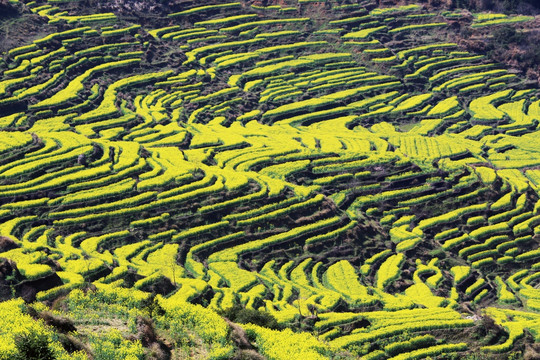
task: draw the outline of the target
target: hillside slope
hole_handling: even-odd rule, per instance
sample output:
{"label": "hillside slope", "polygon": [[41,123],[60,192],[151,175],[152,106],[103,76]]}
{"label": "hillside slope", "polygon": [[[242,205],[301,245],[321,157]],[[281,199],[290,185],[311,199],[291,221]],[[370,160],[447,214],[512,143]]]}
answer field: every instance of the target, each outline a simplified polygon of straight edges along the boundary
{"label": "hillside slope", "polygon": [[29,358],[36,348],[46,353],[42,358],[155,359],[303,359],[538,358],[540,322],[540,236],[540,151],[539,138],[540,102],[534,70],[495,62],[477,43],[506,32],[519,36],[533,32],[539,21],[534,15],[489,13],[416,4],[389,6],[367,1],[253,1],[107,2],[50,0],[1,2],[6,11],[0,20],[4,51],[0,56],[0,292],[1,359]]}

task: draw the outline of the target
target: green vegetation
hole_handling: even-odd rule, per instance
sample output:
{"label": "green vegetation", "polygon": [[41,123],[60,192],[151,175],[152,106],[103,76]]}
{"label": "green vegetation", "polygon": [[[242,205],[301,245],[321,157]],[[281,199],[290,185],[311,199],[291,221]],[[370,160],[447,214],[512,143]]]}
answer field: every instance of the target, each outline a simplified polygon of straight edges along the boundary
{"label": "green vegetation", "polygon": [[[540,92],[522,76],[491,59],[493,40],[508,48],[530,36],[510,26],[530,27],[533,19],[521,15],[445,12],[419,4],[374,7],[374,3],[304,0],[253,5],[230,1],[165,3],[149,2],[143,6],[156,6],[141,24],[118,6],[97,14],[82,2],[63,0],[36,2],[21,0],[7,3],[23,19],[41,24],[39,33],[31,26],[0,55],[0,359],[312,359],[531,358],[540,338],[540,242],[540,147],[539,143]],[[464,47],[459,35],[481,40],[491,29],[494,37],[482,55]]]}

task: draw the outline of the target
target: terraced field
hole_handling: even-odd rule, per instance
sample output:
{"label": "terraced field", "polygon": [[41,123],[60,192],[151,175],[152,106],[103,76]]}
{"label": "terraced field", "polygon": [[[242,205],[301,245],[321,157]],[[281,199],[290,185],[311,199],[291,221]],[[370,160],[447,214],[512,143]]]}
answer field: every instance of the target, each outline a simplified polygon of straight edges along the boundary
{"label": "terraced field", "polygon": [[[469,17],[459,11],[432,13],[418,5],[379,9],[369,2],[295,0],[261,6],[229,1],[179,2],[170,14],[141,24],[113,13],[79,14],[76,0],[18,2],[18,6],[44,18],[46,33],[0,56],[0,255],[4,278],[0,277],[1,298],[22,297],[33,306],[14,299],[0,304],[0,359],[12,359],[19,350],[16,334],[45,333],[57,358],[86,358],[88,352],[98,356],[109,340],[119,360],[151,357],[148,345],[125,336],[136,331],[141,314],[152,317],[158,326],[178,335],[168,344],[174,358],[198,358],[229,359],[241,353],[230,332],[241,331],[216,314],[238,306],[271,314],[282,327],[278,331],[251,324],[240,324],[259,354],[269,359],[321,359],[520,358],[536,354],[534,344],[540,340],[540,200],[539,92],[533,84],[482,55],[467,52],[447,39],[456,24],[480,31],[497,26],[535,20],[529,17],[482,14]],[[80,330],[103,315],[103,306],[119,324],[100,319],[107,329],[120,328],[93,340],[93,349],[64,348],[56,331],[20,312],[31,307],[43,312],[51,305],[56,313],[75,319]],[[186,336],[181,327],[194,330]],[[196,335],[200,342],[185,340]]]}

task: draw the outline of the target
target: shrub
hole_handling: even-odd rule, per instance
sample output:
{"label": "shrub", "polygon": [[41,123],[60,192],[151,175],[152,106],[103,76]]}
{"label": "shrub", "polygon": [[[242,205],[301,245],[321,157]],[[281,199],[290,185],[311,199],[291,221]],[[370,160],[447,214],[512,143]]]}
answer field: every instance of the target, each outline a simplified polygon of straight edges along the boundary
{"label": "shrub", "polygon": [[108,333],[106,337],[96,336],[92,338],[94,354],[94,360],[118,360],[122,359],[141,360],[144,358],[144,349],[139,341],[134,342],[134,341],[125,340],[119,330],[115,329]]}
{"label": "shrub", "polygon": [[45,333],[28,332],[20,334],[13,339],[18,352],[13,358],[15,360],[54,360],[55,358],[54,354],[51,348],[49,347],[50,343],[49,337]]}
{"label": "shrub", "polygon": [[217,314],[209,309],[205,308],[200,305],[195,305],[184,302],[174,297],[164,299],[160,296],[156,296],[158,303],[164,311],[164,315],[156,317],[156,323],[159,328],[166,329],[171,336],[174,343],[178,346],[193,344],[194,341],[201,341],[203,346],[207,348],[211,353],[209,358],[218,359],[216,358],[224,359],[231,358],[232,346],[229,341],[229,335],[230,329],[227,323]]}
{"label": "shrub", "polygon": [[278,323],[276,318],[270,313],[253,309],[247,309],[237,305],[233,307],[222,311],[221,311],[220,315],[234,322],[244,324],[248,324],[248,323],[272,329],[278,330],[282,327]]}

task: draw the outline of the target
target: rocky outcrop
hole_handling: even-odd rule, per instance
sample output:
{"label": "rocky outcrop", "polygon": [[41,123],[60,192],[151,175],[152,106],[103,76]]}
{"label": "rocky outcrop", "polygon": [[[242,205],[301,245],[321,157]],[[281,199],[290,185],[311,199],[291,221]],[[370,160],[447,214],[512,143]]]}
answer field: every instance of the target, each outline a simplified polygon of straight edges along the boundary
{"label": "rocky outcrop", "polygon": [[[12,298],[15,291],[15,284],[23,279],[14,262],[8,259],[0,258],[0,301],[4,301]],[[1,241],[6,238],[0,238],[0,253],[2,250],[2,245]]]}

